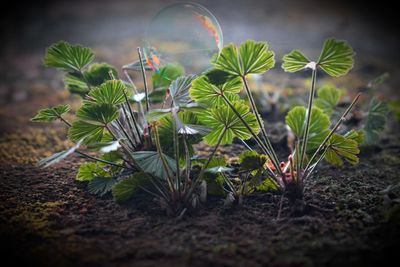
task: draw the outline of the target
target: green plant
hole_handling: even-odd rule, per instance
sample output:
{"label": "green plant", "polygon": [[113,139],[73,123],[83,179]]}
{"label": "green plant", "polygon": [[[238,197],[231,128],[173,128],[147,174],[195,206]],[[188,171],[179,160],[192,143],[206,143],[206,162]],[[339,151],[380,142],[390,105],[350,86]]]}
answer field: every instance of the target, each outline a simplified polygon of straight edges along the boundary
{"label": "green plant", "polygon": [[[233,118],[230,113],[236,115],[237,122],[242,124],[244,136],[238,134],[232,135],[242,140],[253,138],[268,159],[268,164],[261,165],[263,170],[248,174],[240,186],[248,185],[248,181],[259,180],[252,185],[253,189],[260,185],[262,180],[266,179],[274,184],[292,200],[302,198],[304,189],[304,182],[313,172],[320,161],[324,158],[329,162],[340,165],[342,157],[352,163],[357,163],[358,143],[346,135],[340,135],[335,132],[359,99],[358,95],[331,130],[329,117],[314,105],[314,100],[317,68],[321,69],[328,74],[337,77],[345,74],[353,67],[353,51],[347,43],[330,39],[325,42],[318,62],[311,61],[299,51],[295,50],[284,57],[283,67],[285,71],[292,72],[308,69],[312,69],[312,84],[307,108],[303,107],[297,107],[290,111],[286,119],[289,126],[296,136],[297,140],[293,152],[289,155],[287,164],[280,162],[270,141],[256,106],[246,78],[247,74],[259,74],[267,71],[274,66],[274,53],[269,51],[267,43],[262,42],[248,41],[237,47],[231,44],[223,48],[219,55],[212,61],[214,68],[198,78],[193,83],[190,92],[191,97],[198,102],[207,101],[211,107],[225,114],[224,119]],[[256,123],[251,124],[245,119],[249,111],[238,108],[240,101],[239,97],[240,85],[239,80],[243,83],[252,113],[255,118]],[[225,140],[222,119],[219,123],[211,124],[213,131],[204,139],[213,145],[218,140]],[[330,93],[322,91],[320,96],[329,95],[327,102],[317,101],[328,110],[337,102],[337,95],[331,97]],[[225,179],[234,198],[239,196],[232,183]],[[212,110],[209,115],[217,121],[219,117],[217,111],[213,115]],[[254,155],[244,155],[241,163],[246,162],[245,157],[254,157]],[[226,141],[232,141],[231,137]]]}
{"label": "green plant", "polygon": [[[385,128],[389,107],[385,102],[379,100],[375,97],[373,97],[366,107],[361,107],[358,111],[358,117],[356,118],[358,126],[358,134],[363,135],[363,139],[358,144],[373,145],[377,143],[381,134]],[[335,87],[332,85],[325,85],[317,90],[317,97],[315,100],[315,106],[319,108],[332,119],[336,120],[340,119],[340,109],[338,106],[340,103],[340,98],[344,91]],[[382,78],[378,79],[369,83],[376,85]],[[342,127],[346,128],[340,132],[344,133],[349,131],[348,127]]]}
{"label": "green plant", "polygon": [[[79,93],[83,98],[81,107],[75,112],[75,120],[71,123],[63,116],[71,110],[67,104],[39,111],[32,121],[45,122],[60,120],[68,126],[68,138],[76,144],[72,147],[40,161],[39,166],[47,167],[65,158],[74,152],[90,160],[81,165],[77,174],[77,181],[89,181],[88,188],[90,192],[102,196],[111,192],[117,202],[126,201],[139,191],[145,191],[156,197],[169,215],[182,216],[189,209],[197,207],[207,197],[207,184],[214,187],[213,192],[227,192],[226,204],[241,203],[244,196],[255,191],[276,190],[284,194],[294,201],[303,197],[304,183],[323,159],[334,165],[341,165],[346,161],[354,165],[358,162],[359,144],[363,138],[362,132],[352,131],[339,134],[337,130],[359,99],[359,94],[331,128],[330,116],[338,102],[340,95],[332,88],[319,89],[318,97],[315,102],[317,69],[321,69],[329,75],[337,77],[345,74],[353,67],[353,50],[346,42],[329,39],[325,43],[318,61],[314,62],[296,50],[285,56],[283,66],[285,71],[291,72],[312,69],[312,81],[307,107],[295,107],[287,114],[286,121],[296,139],[286,163],[280,161],[271,143],[247,80],[248,74],[263,74],[275,65],[274,54],[265,42],[246,41],[238,47],[232,44],[225,47],[212,60],[213,68],[198,76],[188,75],[183,77],[184,71],[179,65],[169,65],[152,75],[152,92],[147,83],[146,70],[150,69],[138,48],[139,61],[122,67],[128,82],[117,79],[117,74],[114,68],[104,63],[91,65],[94,55],[90,49],[64,42],[57,43],[48,49],[45,58],[45,65],[66,71],[66,86],[70,91]],[[229,167],[224,160],[216,156],[220,146],[232,143],[235,138],[242,141],[250,150],[241,154],[238,168]],[[195,158],[193,146],[201,140],[214,147],[207,158]],[[139,92],[129,75],[130,70],[140,71],[142,75],[144,92]],[[245,142],[253,138],[262,153],[255,152]],[[239,94],[243,87],[249,105]],[[161,107],[154,108],[153,103],[160,103]]]}
{"label": "green plant", "polygon": [[[58,162],[74,152],[92,161],[83,163],[80,167],[76,177],[77,181],[87,181],[89,192],[102,196],[111,192],[117,202],[126,201],[138,191],[143,190],[157,197],[169,215],[183,215],[188,208],[196,207],[201,200],[205,200],[206,184],[192,174],[191,158],[193,151],[192,145],[200,141],[201,137],[209,133],[208,128],[200,124],[195,111],[203,108],[190,102],[188,91],[195,76],[181,76],[182,70],[177,66],[165,68],[159,73],[154,74],[152,80],[156,90],[163,90],[163,107],[159,109],[151,109],[151,99],[146,81],[144,84],[144,97],[137,89],[125,68],[124,72],[130,83],[115,79],[117,75],[115,69],[104,63],[89,65],[95,56],[90,49],[60,41],[47,50],[44,62],[46,66],[58,68],[66,72],[66,87],[73,93],[78,92],[83,98],[82,104],[76,112],[74,121],[71,123],[64,118],[65,114],[71,111],[69,105],[62,105],[52,108],[40,110],[32,120],[36,122],[46,122],[61,120],[68,128],[68,138],[76,144],[66,151],[59,152],[39,162],[39,166],[46,167]],[[145,82],[146,80],[145,67],[142,59],[139,65]],[[136,111],[133,106],[133,101],[139,103]],[[137,51],[141,59],[141,50]],[[83,152],[89,148],[90,152]],[[86,149],[81,150],[84,145]]]}

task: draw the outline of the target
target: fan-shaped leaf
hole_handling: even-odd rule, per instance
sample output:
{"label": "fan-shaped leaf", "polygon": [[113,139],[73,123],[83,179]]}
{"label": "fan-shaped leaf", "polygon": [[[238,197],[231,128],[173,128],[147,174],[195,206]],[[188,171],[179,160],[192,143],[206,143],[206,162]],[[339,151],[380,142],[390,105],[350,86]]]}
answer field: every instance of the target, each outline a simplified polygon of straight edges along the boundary
{"label": "fan-shaped leaf", "polygon": [[148,185],[148,181],[150,178],[144,173],[138,172],[127,178],[120,181],[116,183],[112,186],[112,194],[115,200],[120,203],[128,200],[141,190],[141,188],[146,186]]}
{"label": "fan-shaped leaf", "polygon": [[[308,151],[316,149],[328,134],[329,132],[330,122],[329,117],[325,114],[318,108],[314,107],[312,110],[310,126],[309,131],[309,135],[307,147]],[[306,111],[306,107],[299,106],[294,108],[290,111],[286,117],[286,123],[290,128],[297,138],[303,138],[305,127]]]}
{"label": "fan-shaped leaf", "polygon": [[331,115],[334,109],[338,104],[340,100],[341,92],[339,89],[331,85],[327,85],[322,87],[317,91],[317,99],[315,99],[315,106],[319,108],[326,114],[329,116]]}
{"label": "fan-shaped leaf", "polygon": [[259,154],[255,151],[253,150],[251,151],[246,151],[240,154],[239,159],[240,168],[246,170],[256,170],[262,168],[269,158],[265,155]]}
{"label": "fan-shaped leaf", "polygon": [[54,107],[40,110],[31,120],[31,121],[38,122],[50,122],[61,118],[62,115],[70,111],[70,106],[68,105],[61,105]]}
{"label": "fan-shaped leaf", "polygon": [[221,105],[225,105],[225,103],[221,96],[224,95],[228,98],[232,100],[236,100],[239,98],[236,93],[239,93],[243,86],[241,78],[234,78],[223,84],[216,85],[211,83],[207,77],[208,76],[200,76],[193,81],[192,86],[190,90],[190,96],[193,100],[206,103],[212,106]]}
{"label": "fan-shaped leaf", "polygon": [[87,162],[80,165],[78,172],[76,176],[76,180],[81,181],[89,181],[98,176],[104,177],[105,175],[106,177],[106,172],[101,166],[94,162]]}
{"label": "fan-shaped leaf", "polygon": [[226,83],[230,80],[234,79],[237,76],[219,69],[214,68],[212,69],[211,69],[204,74],[207,78],[210,83],[219,86],[217,85],[222,85]]}
{"label": "fan-shaped leaf", "polygon": [[121,104],[125,102],[124,93],[126,89],[125,85],[119,80],[110,80],[102,84],[98,87],[90,91],[89,95],[91,99],[95,102],[99,104],[105,104],[116,105]]}
{"label": "fan-shaped leaf", "polygon": [[305,68],[310,61],[303,53],[298,50],[293,50],[288,54],[283,57],[283,61],[282,68],[287,72],[296,72]]}
{"label": "fan-shaped leaf", "polygon": [[82,96],[82,97],[86,95],[90,90],[88,86],[82,77],[83,76],[79,73],[68,73],[64,78],[64,84],[67,89],[73,94],[77,94]]}
{"label": "fan-shaped leaf", "polygon": [[274,54],[273,52],[268,50],[268,44],[265,42],[256,42],[253,40],[249,40],[241,44],[240,49],[240,56],[242,67],[243,67],[244,75],[251,74],[258,74],[263,73],[271,68],[275,65]]}
{"label": "fan-shaped leaf", "polygon": [[317,64],[324,71],[331,76],[338,77],[347,74],[349,70],[353,68],[353,61],[354,53],[352,47],[345,41],[337,40],[333,39],[329,39],[325,41],[325,42]]}
{"label": "fan-shaped leaf", "polygon": [[72,123],[72,127],[70,128],[68,132],[68,136],[71,140],[76,141],[85,138],[84,143],[86,144],[90,144],[97,143],[101,142],[106,132],[103,126],[96,125],[83,121],[79,120]]}
{"label": "fan-shaped leaf", "polygon": [[61,41],[61,42],[54,44],[47,49],[44,61],[45,66],[58,68],[70,72],[79,72],[91,62],[94,58],[94,54],[89,48],[83,47],[80,45],[71,45],[67,42]]}
{"label": "fan-shaped leaf", "polygon": [[89,193],[97,195],[101,197],[105,195],[111,191],[113,186],[113,185],[117,183],[117,180],[111,177],[94,177],[93,179],[89,181],[88,185],[88,189]]}
{"label": "fan-shaped leaf", "polygon": [[88,70],[84,72],[85,80],[92,86],[98,86],[102,84],[107,81],[112,79],[112,77],[110,77],[110,71],[116,79],[118,75],[116,68],[106,63],[95,63],[91,65],[90,66]]}
{"label": "fan-shaped leaf", "polygon": [[[144,172],[152,174],[157,177],[165,179],[167,178],[167,174],[166,171],[163,166],[162,160],[158,152],[156,151],[139,151],[132,153],[133,158],[137,161],[137,162]],[[167,165],[169,169],[172,173],[176,173],[176,164],[175,160],[168,156],[164,154],[163,153],[163,157],[165,158]]]}
{"label": "fan-shaped leaf", "polygon": [[274,66],[275,62],[274,57],[274,53],[268,50],[268,44],[265,42],[256,42],[253,40],[248,40],[240,45],[239,49],[233,44],[228,45],[223,48],[218,56],[213,63],[215,67],[219,69],[227,72],[237,76],[244,76],[248,74],[257,74],[262,73],[268,70]]}
{"label": "fan-shaped leaf", "polygon": [[[192,145],[201,141],[201,136],[209,133],[208,128],[201,128],[206,126],[199,125],[201,124],[197,116],[191,112],[187,111],[177,113],[178,120],[177,127],[178,134],[180,131],[180,135],[178,136],[179,142],[180,155],[184,158],[185,152],[185,147],[183,141],[185,137],[187,140],[189,152],[192,156],[193,150]],[[163,152],[170,156],[174,155],[173,130],[173,126],[172,115],[168,113],[168,115],[160,120],[158,129],[160,137],[160,141],[163,149]],[[183,136],[185,133],[186,137]],[[194,134],[196,132],[197,130],[197,134]],[[182,132],[185,131],[186,133]]]}
{"label": "fan-shaped leaf", "polygon": [[350,139],[338,134],[333,134],[331,138],[329,139],[328,144],[327,150],[325,156],[325,160],[330,163],[337,166],[342,166],[344,162],[343,163],[343,159],[353,165],[357,164],[359,160],[357,156],[359,153],[358,145],[357,141]]}
{"label": "fan-shaped leaf", "polygon": [[171,97],[173,102],[174,106],[179,107],[179,106],[188,104],[190,101],[189,93],[189,89],[195,77],[194,75],[191,75],[187,76],[183,76],[178,78],[172,82],[169,88]]}
{"label": "fan-shaped leaf", "polygon": [[[252,137],[252,135],[243,124],[237,116],[232,110],[229,106],[220,106],[215,108],[211,108],[199,116],[202,123],[212,128],[212,132],[204,137],[204,140],[210,145],[216,145],[220,137],[223,135],[222,139],[221,144],[228,144],[232,142],[234,137],[244,140],[246,140]],[[251,128],[256,135],[260,130],[254,114],[250,112],[248,106],[243,103],[239,102],[235,102],[234,105],[235,109],[240,113],[243,118]]]}
{"label": "fan-shaped leaf", "polygon": [[216,68],[223,70],[234,75],[240,75],[245,72],[243,72],[242,66],[240,61],[238,48],[233,44],[229,44],[223,48],[213,63],[214,64]]}
{"label": "fan-shaped leaf", "polygon": [[383,102],[379,101],[374,97],[369,104],[369,109],[367,118],[364,126],[365,136],[365,142],[368,144],[374,144],[379,141],[380,134],[385,128],[387,117],[388,112],[389,112],[387,104]]}
{"label": "fan-shaped leaf", "polygon": [[103,126],[108,124],[117,118],[119,114],[117,108],[112,105],[108,104],[94,104],[86,102],[81,108],[77,110],[76,114],[78,119],[79,119],[92,124],[97,125]]}
{"label": "fan-shaped leaf", "polygon": [[358,144],[359,145],[363,144],[365,140],[365,131],[363,130],[355,131],[357,130],[352,130],[343,135],[345,138],[355,140]]}

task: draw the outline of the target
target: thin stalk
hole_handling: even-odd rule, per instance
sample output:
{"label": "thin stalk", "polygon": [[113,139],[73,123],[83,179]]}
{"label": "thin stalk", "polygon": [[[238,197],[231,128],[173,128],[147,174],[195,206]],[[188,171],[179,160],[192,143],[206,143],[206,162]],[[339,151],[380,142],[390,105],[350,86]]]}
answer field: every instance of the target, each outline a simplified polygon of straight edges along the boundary
{"label": "thin stalk", "polygon": [[207,161],[202,170],[208,169],[207,168],[208,166],[215,154],[220,145],[225,134],[227,130],[227,129],[226,127],[220,136],[210,156]]}
{"label": "thin stalk", "polygon": [[244,140],[240,139],[240,140],[245,147],[249,150],[252,151],[253,150]]}
{"label": "thin stalk", "polygon": [[227,129],[225,128],[224,130],[218,139],[217,143],[214,148],[208,159],[206,163],[201,170],[199,175],[197,179],[194,182],[187,195],[186,196],[186,201],[190,197],[193,191],[197,186],[198,184],[203,178],[205,171],[210,163],[216,152],[220,144],[221,143]]}
{"label": "thin stalk", "polygon": [[223,172],[222,174],[223,176],[225,181],[228,186],[230,190],[229,192],[231,192],[235,195],[236,195],[236,191],[233,184],[230,180],[229,177],[227,177]]}
{"label": "thin stalk", "polygon": [[[224,100],[236,115],[240,120],[246,128],[252,135],[253,137],[266,155],[271,158],[271,155],[268,150],[264,145],[257,135],[254,132],[248,124],[243,118],[240,113],[236,110],[232,103],[223,95],[221,95]],[[268,167],[267,168],[268,170],[272,176],[273,177],[275,177],[275,173]],[[279,165],[277,169],[278,171],[280,170]]]}
{"label": "thin stalk", "polygon": [[[173,135],[174,149],[176,168],[177,170],[176,175],[178,186],[177,186],[179,194],[181,193],[181,182],[180,173],[179,168],[180,170],[179,155],[179,140],[177,128],[177,123],[174,115],[172,116],[173,126]],[[172,112],[174,112],[173,110]]]}
{"label": "thin stalk", "polygon": [[188,182],[190,178],[191,163],[189,150],[187,142],[188,142],[187,137],[187,135],[184,135],[184,140],[183,140],[185,151],[186,167],[186,178]]}
{"label": "thin stalk", "polygon": [[307,115],[305,123],[305,128],[302,141],[302,147],[300,153],[301,153],[300,158],[300,168],[302,168],[305,156],[309,134],[309,130],[311,121],[312,109],[315,91],[316,79],[316,77],[317,71],[315,67],[312,71],[311,91],[310,91],[307,110]]}
{"label": "thin stalk", "polygon": [[[133,163],[133,166],[137,168],[141,171],[142,171],[141,167],[138,165],[136,161],[128,150],[123,143],[121,143],[121,147],[125,152],[131,159]],[[114,140],[118,140],[118,139],[115,135],[111,130],[109,126],[106,124],[104,127],[106,128],[113,138]]]}
{"label": "thin stalk", "polygon": [[142,59],[142,52],[140,47],[138,47],[137,50],[140,62],[142,75],[143,79],[145,93],[146,105],[146,112],[149,112],[149,95],[147,83],[146,76],[146,74]]}
{"label": "thin stalk", "polygon": [[[138,94],[138,92],[134,83],[132,79],[128,73],[126,69],[123,70],[123,71],[130,84],[132,85],[133,90],[136,95]],[[144,122],[146,122],[146,116],[145,118],[143,107],[141,101],[138,101],[139,111],[142,117]]]}
{"label": "thin stalk", "polygon": [[[309,172],[305,172],[303,180],[303,182],[311,175],[317,166],[324,158],[327,152],[327,149],[323,151],[322,155],[320,155],[320,156],[316,162],[316,163],[311,166],[310,165],[310,169]],[[304,191],[304,186],[303,189]]]}
{"label": "thin stalk", "polygon": [[66,120],[60,115],[58,115],[58,118],[63,122],[69,127],[73,126],[70,124],[72,123],[70,123]]}
{"label": "thin stalk", "polygon": [[246,92],[250,101],[250,105],[253,113],[255,114],[257,121],[261,130],[261,135],[266,146],[272,156],[271,160],[273,161],[275,168],[280,169],[276,167],[280,166],[279,165],[279,161],[266,132],[262,120],[258,111],[252,94],[249,88],[247,80],[245,76],[242,76],[243,84],[244,82]]}
{"label": "thin stalk", "polygon": [[117,167],[123,168],[126,169],[126,166],[125,166],[118,164],[105,160],[95,157],[89,155],[83,152],[76,150],[75,153],[76,153],[83,156],[93,160],[96,161],[111,165]]}
{"label": "thin stalk", "polygon": [[167,174],[167,181],[172,192],[175,192],[175,188],[173,184],[172,177],[169,171],[169,168],[163,155],[163,154],[159,138],[157,127],[158,126],[154,125],[154,132],[156,147],[157,151],[159,154],[163,167]]}
{"label": "thin stalk", "polygon": [[345,121],[346,117],[353,108],[359,99],[361,95],[361,93],[359,93],[354,99],[347,109],[346,110],[342,115],[330,132],[323,141],[318,148],[311,158],[306,167],[304,171],[306,172],[309,168],[312,162],[315,158],[322,150],[331,137],[336,131],[343,122]]}
{"label": "thin stalk", "polygon": [[[143,141],[140,131],[139,132],[138,122],[137,122],[132,110],[132,109],[127,96],[124,90],[124,99],[125,97],[126,104],[128,107],[129,112],[133,122],[134,126],[135,129],[137,134],[140,141],[140,142],[144,142]],[[125,111],[125,108],[124,109]]]}
{"label": "thin stalk", "polygon": [[[141,67],[141,71],[143,80],[145,95],[146,113],[150,112],[149,111],[149,107],[150,103],[149,98],[149,94],[147,82],[145,67],[144,68],[142,57],[142,52],[140,47],[138,47],[137,50],[140,62]],[[149,140],[150,147],[152,144],[152,137],[151,133],[150,128],[148,128]],[[147,121],[146,120],[144,116],[144,122],[145,120],[144,126],[147,127],[148,127]]]}
{"label": "thin stalk", "polygon": [[168,192],[164,192],[165,190],[163,186],[159,187],[156,182],[157,180],[158,182],[158,179],[153,177],[154,176],[150,176],[150,181],[153,185],[160,193],[164,198],[166,200],[170,199],[169,198]]}
{"label": "thin stalk", "polygon": [[[117,167],[125,168],[127,167],[119,164],[118,164],[105,160],[95,157],[89,155],[85,153],[78,150],[75,150],[75,154],[76,153],[83,156],[93,160],[96,161],[111,165]],[[58,117],[69,127],[73,126],[67,121],[60,116]]]}
{"label": "thin stalk", "polygon": [[297,140],[295,146],[296,147],[295,150],[296,153],[293,155],[295,155],[296,171],[296,179],[297,181],[301,179],[300,175],[302,170],[301,167],[301,166],[299,158],[300,149],[299,148],[299,143]]}
{"label": "thin stalk", "polygon": [[283,203],[284,194],[282,194],[279,202],[279,205],[277,217],[276,219],[279,220],[281,216],[282,211]]}
{"label": "thin stalk", "polygon": [[[125,118],[128,124],[128,126],[130,130],[133,133],[134,132],[133,127],[131,121],[128,116],[128,114],[124,106],[124,104],[122,104],[121,107],[122,110]],[[135,138],[134,137],[135,141],[136,143],[138,138],[136,138],[135,134],[133,134]]]}
{"label": "thin stalk", "polygon": [[133,142],[124,128],[120,121],[117,119],[116,121],[118,125],[127,139],[132,146],[134,150],[136,147],[135,143],[133,143]]}

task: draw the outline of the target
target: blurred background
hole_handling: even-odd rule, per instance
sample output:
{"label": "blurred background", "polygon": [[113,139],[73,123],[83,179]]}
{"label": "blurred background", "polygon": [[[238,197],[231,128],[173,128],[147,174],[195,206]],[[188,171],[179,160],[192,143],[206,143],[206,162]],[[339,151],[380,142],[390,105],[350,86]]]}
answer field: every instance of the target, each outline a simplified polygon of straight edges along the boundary
{"label": "blurred background", "polygon": [[[42,59],[47,46],[60,40],[77,43],[94,48],[97,61],[106,61],[118,67],[137,59],[136,48],[143,39],[146,27],[153,16],[164,6],[178,1],[165,1],[157,0],[137,1],[133,0],[71,1],[38,1],[17,5],[6,10],[1,19],[2,38],[0,54],[1,61],[0,70],[0,105],[9,106],[17,102],[28,101],[40,92],[63,89],[61,74],[54,70],[42,67]],[[316,58],[325,38],[332,37],[348,40],[357,53],[355,69],[351,72],[364,75],[365,80],[372,79],[386,72],[390,73],[389,92],[397,94],[394,86],[398,83],[400,54],[398,50],[400,42],[394,24],[389,20],[395,16],[393,7],[383,2],[368,4],[357,1],[320,1],[308,0],[304,1],[272,0],[259,1],[253,0],[242,1],[238,0],[198,0],[197,2],[209,9],[217,18],[221,26],[225,44],[232,42],[239,43],[247,39],[267,40],[277,55],[278,60],[291,49],[300,49]],[[25,112],[18,108],[17,113]],[[6,112],[2,110],[0,117]]]}

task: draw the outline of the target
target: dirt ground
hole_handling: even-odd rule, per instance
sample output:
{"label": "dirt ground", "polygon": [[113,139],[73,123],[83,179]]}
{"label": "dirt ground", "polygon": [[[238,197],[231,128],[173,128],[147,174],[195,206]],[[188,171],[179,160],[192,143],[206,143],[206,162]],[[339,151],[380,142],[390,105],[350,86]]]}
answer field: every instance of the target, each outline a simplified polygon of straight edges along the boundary
{"label": "dirt ground", "polygon": [[[139,42],[131,36],[134,32],[120,33],[101,42],[104,32],[113,32],[107,26],[118,11],[126,15],[127,7],[135,6],[131,1],[122,1],[125,5],[109,4],[93,11],[85,4],[80,11],[88,16],[79,20],[67,5],[54,6],[46,19],[38,20],[20,40],[32,40],[32,48],[18,53],[12,42],[3,52],[2,61],[8,63],[0,65],[0,250],[2,262],[9,266],[29,265],[34,266],[231,266],[349,266],[353,267],[388,266],[389,261],[396,262],[400,244],[400,189],[384,192],[387,187],[400,184],[400,149],[399,124],[392,118],[377,146],[362,148],[358,167],[346,166],[341,169],[323,165],[309,182],[305,198],[308,204],[304,213],[297,214],[285,200],[281,218],[276,219],[280,196],[269,193],[257,193],[245,198],[243,207],[225,208],[221,198],[213,197],[195,213],[185,215],[181,221],[166,217],[152,198],[147,195],[139,195],[126,204],[118,205],[108,196],[101,198],[89,194],[85,183],[75,181],[75,176],[82,159],[75,155],[47,169],[36,168],[35,164],[38,160],[71,145],[65,138],[65,128],[61,123],[47,124],[35,124],[28,121],[38,109],[66,102],[76,108],[80,100],[62,89],[62,75],[41,65],[44,48],[49,42],[65,39],[90,44],[94,48],[99,61],[107,61],[117,66],[127,63],[127,58],[135,57],[133,49]],[[304,27],[313,33],[304,35],[304,40],[313,40],[312,49],[319,47],[322,39],[335,32],[354,40],[358,52],[355,70],[347,78],[336,80],[336,84],[359,91],[363,89],[369,80],[387,71],[393,78],[378,91],[372,92],[382,97],[391,98],[397,89],[399,68],[394,58],[386,59],[375,51],[387,52],[375,40],[393,41],[389,35],[379,40],[379,35],[365,34],[365,38],[372,40],[368,45],[357,43],[363,25],[336,18],[332,27],[324,28],[327,22],[325,15],[318,29]],[[248,24],[234,23],[221,4],[215,4],[215,10],[227,32],[227,41],[237,41],[250,36],[234,36],[234,32],[254,33],[257,28],[257,39],[264,39],[263,31],[254,26],[267,15],[261,12],[250,18],[244,15],[239,18],[241,22],[249,20]],[[285,25],[278,34],[270,28],[266,30],[278,50],[308,45],[306,41],[292,45],[291,41],[298,38]],[[276,26],[287,16],[278,16],[279,2],[273,0],[268,10],[273,15],[268,22]],[[305,8],[298,14],[290,8],[284,7],[291,20],[299,19],[299,26],[307,26]],[[102,30],[90,35],[83,34],[91,31],[94,21],[99,21],[98,10],[110,11],[100,23]],[[159,7],[160,1],[154,1],[143,9],[143,17]],[[222,147],[226,153],[239,154],[240,145]],[[296,86],[307,84],[307,76],[295,76]],[[37,41],[33,42],[35,30],[49,27]],[[117,25],[136,21],[121,17],[116,20]],[[72,19],[69,29],[63,24],[66,18]],[[212,1],[204,1],[208,8],[212,8]],[[318,17],[310,17],[313,22],[318,21]],[[289,35],[292,40],[282,40]]]}

